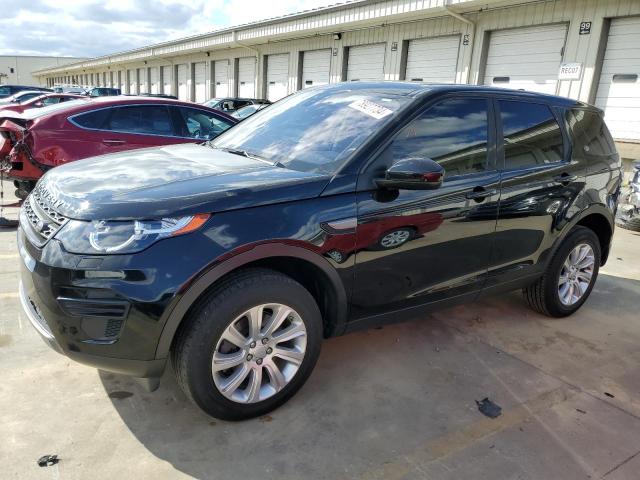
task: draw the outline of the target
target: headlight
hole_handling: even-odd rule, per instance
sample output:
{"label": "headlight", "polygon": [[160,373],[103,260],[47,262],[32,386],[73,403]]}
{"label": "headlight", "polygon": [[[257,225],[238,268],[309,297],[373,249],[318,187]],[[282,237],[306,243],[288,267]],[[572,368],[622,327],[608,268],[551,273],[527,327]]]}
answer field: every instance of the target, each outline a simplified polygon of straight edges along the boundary
{"label": "headlight", "polygon": [[70,220],[56,233],[55,238],[61,241],[67,251],[80,254],[126,254],[138,252],[146,248],[161,239],[181,235],[199,229],[208,219],[210,214],[198,214],[176,218],[163,218],[158,220],[132,221],[93,221],[93,222]]}

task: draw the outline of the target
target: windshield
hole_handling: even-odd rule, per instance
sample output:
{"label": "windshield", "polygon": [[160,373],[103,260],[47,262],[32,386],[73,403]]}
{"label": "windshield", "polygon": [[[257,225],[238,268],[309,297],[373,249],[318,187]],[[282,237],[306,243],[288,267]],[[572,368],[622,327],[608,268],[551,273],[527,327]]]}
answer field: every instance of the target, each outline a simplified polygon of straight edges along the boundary
{"label": "windshield", "polygon": [[387,123],[404,104],[408,103],[411,99],[399,95],[360,90],[338,91],[331,89],[309,89],[290,96],[250,116],[237,127],[231,129],[210,143],[215,148],[239,150],[291,169],[309,172],[334,173],[349,156],[369,137]]}
{"label": "windshield", "polygon": [[203,105],[208,107],[213,108],[219,103],[220,103],[221,99],[217,98],[213,98],[205,102]]}

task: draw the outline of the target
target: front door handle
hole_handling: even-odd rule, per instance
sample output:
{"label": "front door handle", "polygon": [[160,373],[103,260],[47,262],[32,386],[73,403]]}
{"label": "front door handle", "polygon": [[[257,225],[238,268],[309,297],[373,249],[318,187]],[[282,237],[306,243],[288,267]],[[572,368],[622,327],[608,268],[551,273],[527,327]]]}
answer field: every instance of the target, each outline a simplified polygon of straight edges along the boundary
{"label": "front door handle", "polygon": [[497,189],[486,189],[483,187],[477,187],[472,190],[466,193],[466,198],[475,200],[480,201],[487,197],[497,194]]}
{"label": "front door handle", "polygon": [[576,175],[572,175],[565,173],[561,173],[563,174],[554,177],[553,180],[556,183],[567,185],[577,180],[578,177]]}
{"label": "front door handle", "polygon": [[104,144],[108,146],[115,146],[122,145],[126,143],[125,140],[113,139],[105,139],[101,142]]}

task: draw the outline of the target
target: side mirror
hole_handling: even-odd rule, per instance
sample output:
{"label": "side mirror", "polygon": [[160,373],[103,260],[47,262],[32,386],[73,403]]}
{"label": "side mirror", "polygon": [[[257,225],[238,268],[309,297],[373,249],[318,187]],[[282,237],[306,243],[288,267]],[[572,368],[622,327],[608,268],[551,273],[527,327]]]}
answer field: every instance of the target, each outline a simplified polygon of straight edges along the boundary
{"label": "side mirror", "polygon": [[445,171],[443,167],[430,158],[406,158],[396,162],[385,172],[385,178],[375,180],[378,187],[389,189],[424,190],[433,189],[440,187],[444,178]]}

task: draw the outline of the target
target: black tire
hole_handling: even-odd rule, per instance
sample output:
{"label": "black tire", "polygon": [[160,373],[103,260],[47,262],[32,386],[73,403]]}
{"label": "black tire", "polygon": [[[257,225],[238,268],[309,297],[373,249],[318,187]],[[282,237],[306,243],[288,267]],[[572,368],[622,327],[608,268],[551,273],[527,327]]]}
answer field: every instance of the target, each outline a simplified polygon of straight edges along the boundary
{"label": "black tire", "polygon": [[[263,415],[277,408],[291,398],[303,385],[311,373],[319,356],[322,337],[322,320],[320,311],[313,297],[302,285],[287,276],[273,270],[252,268],[230,275],[203,298],[185,321],[176,338],[172,350],[172,360],[177,380],[185,394],[204,411],[214,417],[226,420],[241,420]],[[215,385],[212,372],[212,357],[219,339],[229,324],[249,308],[266,303],[281,303],[294,309],[300,316],[306,329],[307,341],[303,360],[294,376],[284,388],[270,397],[255,403],[239,403],[225,397]]]}
{"label": "black tire", "polygon": [[622,228],[633,231],[638,232],[640,232],[640,216],[634,216],[628,220],[619,222],[618,225]]}
{"label": "black tire", "polygon": [[[528,304],[533,310],[550,317],[564,317],[572,314],[579,309],[589,296],[597,279],[601,258],[601,250],[598,238],[592,230],[581,226],[577,226],[571,230],[553,256],[544,275],[534,283],[523,289],[523,295]],[[561,302],[558,290],[558,283],[563,264],[572,250],[580,243],[589,243],[594,253],[595,263],[591,283],[579,301],[569,307]]]}

